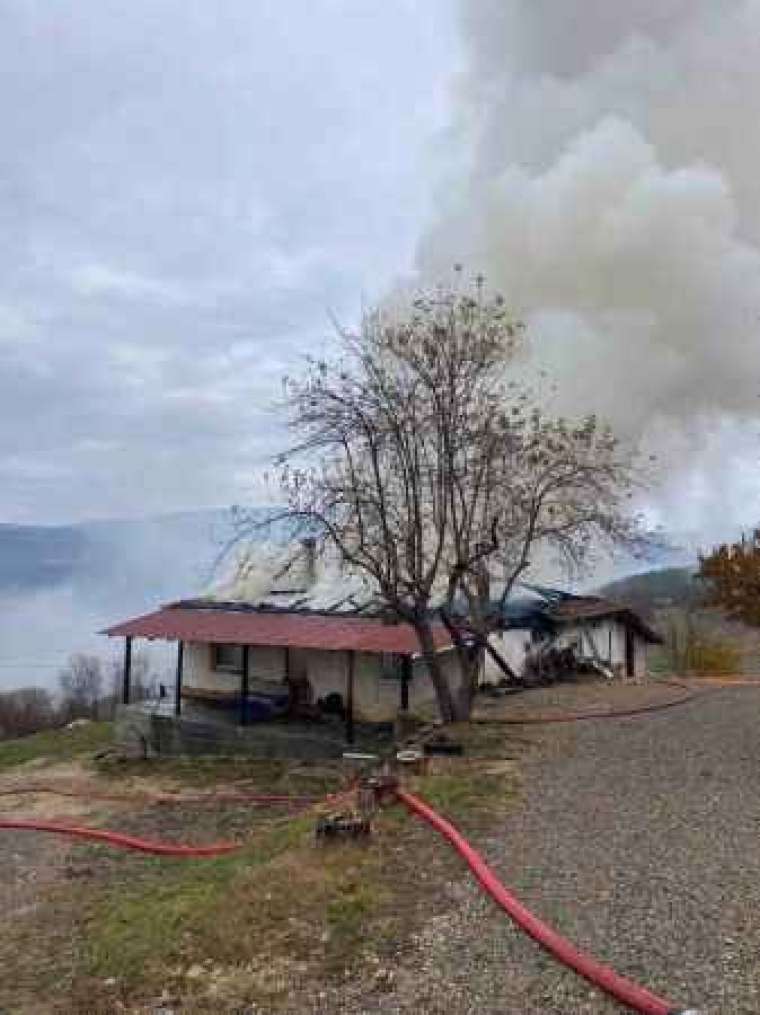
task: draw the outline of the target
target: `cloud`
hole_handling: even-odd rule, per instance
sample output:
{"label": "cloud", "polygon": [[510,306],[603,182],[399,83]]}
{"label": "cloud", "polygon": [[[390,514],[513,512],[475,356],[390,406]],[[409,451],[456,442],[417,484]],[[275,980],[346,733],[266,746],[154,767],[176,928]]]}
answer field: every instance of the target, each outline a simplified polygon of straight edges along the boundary
{"label": "cloud", "polygon": [[3,144],[0,165],[0,460],[5,463],[0,493],[0,520],[48,521],[216,504],[244,499],[282,434],[271,408],[283,373],[330,340],[329,310],[348,320],[409,263],[427,203],[426,144],[442,120],[443,90],[454,46],[452,31],[430,32],[432,14],[443,24],[436,0],[370,6],[332,0],[292,6],[234,0],[218,9],[177,0],[123,4],[108,0],[42,5],[10,0],[0,10]]}
{"label": "cloud", "polygon": [[[459,153],[442,178],[437,211],[418,244],[417,274],[427,280],[444,278],[455,261],[486,275],[527,323],[534,357],[558,382],[557,407],[566,412],[598,411],[624,433],[660,453],[662,486],[649,507],[675,529],[715,533],[715,519],[722,519],[726,531],[756,519],[759,504],[741,474],[757,467],[751,452],[760,401],[760,192],[756,186],[760,125],[750,99],[760,88],[760,6],[741,0],[637,0],[624,4],[576,0],[561,5],[545,0],[461,0],[460,22],[468,56],[448,137]],[[737,475],[717,468],[718,461],[731,462]]]}
{"label": "cloud", "polygon": [[72,272],[71,279],[74,290],[86,297],[105,295],[112,295],[126,299],[137,301],[154,299],[167,304],[187,302],[189,294],[183,291],[182,287],[174,283],[148,278],[134,272],[114,269],[104,265],[88,264],[76,269]]}

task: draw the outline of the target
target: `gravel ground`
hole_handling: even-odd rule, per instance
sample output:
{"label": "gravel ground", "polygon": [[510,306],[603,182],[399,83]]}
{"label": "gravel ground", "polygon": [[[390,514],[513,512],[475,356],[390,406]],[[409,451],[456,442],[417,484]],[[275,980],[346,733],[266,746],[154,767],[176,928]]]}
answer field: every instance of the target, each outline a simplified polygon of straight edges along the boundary
{"label": "gravel ground", "polygon": [[660,680],[648,680],[640,683],[626,682],[607,683],[596,680],[580,680],[578,681],[519,691],[502,697],[478,696],[474,714],[475,718],[489,720],[504,718],[512,719],[535,715],[548,716],[569,712],[585,711],[601,713],[645,706],[676,700],[687,693],[687,688],[678,684]]}
{"label": "gravel ground", "polygon": [[[685,1007],[692,1006],[709,1015],[758,1015],[760,1005],[760,693],[738,687],[710,693],[690,704],[642,719],[624,719],[546,727],[544,747],[525,766],[525,799],[498,836],[479,843],[500,875],[531,908],[576,943],[616,969]],[[552,960],[498,913],[466,879],[444,888],[453,903],[447,914],[429,922],[413,951],[401,962],[392,988],[383,994],[344,997],[336,1008],[344,1012],[423,1013],[455,1015],[566,1015],[619,1012],[621,1008]]]}

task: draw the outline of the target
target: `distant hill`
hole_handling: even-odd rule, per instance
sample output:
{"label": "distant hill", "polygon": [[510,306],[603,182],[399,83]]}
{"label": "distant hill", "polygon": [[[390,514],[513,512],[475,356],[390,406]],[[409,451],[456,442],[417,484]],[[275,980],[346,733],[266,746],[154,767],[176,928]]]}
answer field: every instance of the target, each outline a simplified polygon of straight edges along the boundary
{"label": "distant hill", "polygon": [[22,592],[39,587],[51,587],[70,580],[84,557],[86,540],[83,532],[75,527],[49,527],[0,524],[0,592]]}
{"label": "distant hill", "polygon": [[[216,559],[234,534],[231,511],[223,509],[176,513],[139,519],[96,521],[64,526],[37,526],[0,524],[0,597],[52,589],[66,585],[88,594],[97,588],[99,596],[108,589],[108,599],[131,593],[144,594],[147,586],[155,596],[177,596],[199,592],[211,579]],[[254,514],[264,519],[270,509],[257,509]]]}
{"label": "distant hill", "polygon": [[694,568],[684,567],[669,567],[636,574],[608,583],[597,590],[598,594],[623,603],[644,614],[649,616],[661,610],[674,607],[698,606],[702,599],[702,591]]}
{"label": "distant hill", "polygon": [[[121,619],[150,610],[167,601],[204,592],[214,577],[214,563],[234,533],[231,512],[227,509],[167,514],[135,520],[100,521],[64,526],[35,526],[0,524],[0,690],[31,684],[53,685],[70,652],[93,651],[109,654],[118,648],[96,632]],[[271,512],[267,508],[256,512],[262,520]]]}

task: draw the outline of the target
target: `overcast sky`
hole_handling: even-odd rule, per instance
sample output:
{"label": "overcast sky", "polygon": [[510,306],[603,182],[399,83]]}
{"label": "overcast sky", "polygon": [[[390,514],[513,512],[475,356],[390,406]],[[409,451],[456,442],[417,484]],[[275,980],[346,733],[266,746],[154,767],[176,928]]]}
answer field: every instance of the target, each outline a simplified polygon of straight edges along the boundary
{"label": "overcast sky", "polygon": [[374,299],[409,265],[431,198],[431,166],[447,115],[449,86],[458,53],[453,14],[446,0],[227,0],[219,5],[197,0],[0,0],[0,521],[47,523],[218,505],[251,498],[251,480],[277,440],[270,406],[284,371],[329,336],[328,312],[352,321],[363,299]]}
{"label": "overcast sky", "polygon": [[283,375],[329,342],[331,313],[347,324],[411,269],[425,282],[439,281],[456,261],[485,272],[527,324],[535,354],[557,381],[565,412],[598,411],[622,433],[652,444],[662,464],[661,484],[649,494],[650,517],[698,545],[755,523],[759,496],[757,323],[760,319],[760,125],[755,106],[760,83],[760,1],[744,0],[330,0],[0,0],[0,521],[53,523],[262,501],[259,477],[283,437],[274,408]]}

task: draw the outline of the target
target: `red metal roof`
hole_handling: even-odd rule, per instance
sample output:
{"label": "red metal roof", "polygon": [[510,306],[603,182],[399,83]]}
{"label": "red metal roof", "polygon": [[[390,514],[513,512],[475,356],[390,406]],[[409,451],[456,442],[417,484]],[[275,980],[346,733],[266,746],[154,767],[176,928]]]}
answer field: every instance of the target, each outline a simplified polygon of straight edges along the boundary
{"label": "red metal roof", "polygon": [[[374,653],[386,652],[407,655],[419,654],[420,649],[415,630],[408,623],[388,624],[380,620],[346,616],[264,612],[166,607],[156,612],[135,618],[109,628],[102,632],[110,637],[127,636],[190,642],[241,644],[327,650],[331,651],[352,650]],[[433,631],[435,646],[439,649],[452,647],[449,635],[441,625],[435,625]]]}

